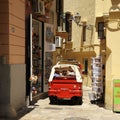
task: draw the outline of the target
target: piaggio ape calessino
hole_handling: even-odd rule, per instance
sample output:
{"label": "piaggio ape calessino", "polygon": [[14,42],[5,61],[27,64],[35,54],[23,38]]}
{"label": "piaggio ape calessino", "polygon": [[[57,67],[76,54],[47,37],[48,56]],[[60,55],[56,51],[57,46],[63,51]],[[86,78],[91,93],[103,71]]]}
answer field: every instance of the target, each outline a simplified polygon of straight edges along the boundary
{"label": "piaggio ape calessino", "polygon": [[81,106],[82,102],[82,97],[83,93],[82,86],[82,76],[80,71],[80,67],[76,65],[70,64],[56,64],[56,65],[52,67],[51,73],[49,79],[49,87],[48,94],[50,102],[50,104],[54,104],[57,103],[58,100],[71,100],[73,104],[80,104]]}

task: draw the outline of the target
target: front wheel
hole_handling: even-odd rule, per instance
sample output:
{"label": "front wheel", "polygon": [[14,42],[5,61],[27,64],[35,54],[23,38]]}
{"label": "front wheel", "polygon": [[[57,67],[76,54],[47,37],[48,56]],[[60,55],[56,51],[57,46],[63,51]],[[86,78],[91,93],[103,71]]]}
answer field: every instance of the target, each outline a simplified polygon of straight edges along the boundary
{"label": "front wheel", "polygon": [[73,97],[72,100],[72,104],[77,105],[82,105],[83,101],[82,102],[82,97]]}

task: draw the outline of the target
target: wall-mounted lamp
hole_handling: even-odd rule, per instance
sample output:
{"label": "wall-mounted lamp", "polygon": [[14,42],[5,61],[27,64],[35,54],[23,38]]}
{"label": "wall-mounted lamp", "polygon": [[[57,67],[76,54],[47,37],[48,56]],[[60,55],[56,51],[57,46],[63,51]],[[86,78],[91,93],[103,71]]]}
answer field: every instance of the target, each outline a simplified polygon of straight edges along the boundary
{"label": "wall-mounted lamp", "polygon": [[88,24],[86,24],[86,20],[84,24],[84,20],[82,23],[81,21],[81,15],[77,12],[74,16],[73,14],[69,20],[72,21],[73,20],[79,27],[86,26],[86,29],[91,30],[93,29],[94,25]]}
{"label": "wall-mounted lamp", "polygon": [[[71,12],[67,12],[60,15],[60,16],[63,19],[63,22],[65,22],[65,19],[67,19],[67,21],[74,21],[77,24],[77,26],[81,27],[86,26],[86,29],[88,29],[88,30],[92,30],[94,26],[95,27],[94,25],[91,25],[91,24],[86,24],[86,21],[83,21],[81,22],[81,16],[80,13],[77,12],[76,14],[73,15],[73,14],[71,14]],[[67,13],[70,15],[66,16]],[[67,18],[66,18],[67,17]]]}
{"label": "wall-mounted lamp", "polygon": [[73,17],[73,19],[77,25],[80,23],[81,17],[79,13],[76,13]]}
{"label": "wall-mounted lamp", "polygon": [[65,23],[65,19],[69,20],[67,21],[72,21],[72,20],[78,25],[80,23],[81,17],[79,13],[78,12],[74,15],[71,14],[71,12],[66,12],[62,14],[61,13],[60,18],[62,18]]}
{"label": "wall-mounted lamp", "polygon": [[69,21],[73,21],[78,25],[80,23],[81,17],[79,13],[74,14],[76,15],[72,15],[72,13],[69,19]]}

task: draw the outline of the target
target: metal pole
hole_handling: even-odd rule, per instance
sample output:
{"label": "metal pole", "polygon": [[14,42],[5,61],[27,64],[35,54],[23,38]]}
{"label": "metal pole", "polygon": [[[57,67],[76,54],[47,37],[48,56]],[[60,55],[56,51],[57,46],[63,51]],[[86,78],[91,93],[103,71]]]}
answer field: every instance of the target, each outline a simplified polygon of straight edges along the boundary
{"label": "metal pole", "polygon": [[[30,77],[31,77],[33,72],[32,67],[33,69],[33,65],[32,62],[33,64],[32,57],[33,57],[32,54],[32,14],[30,14]],[[32,81],[30,81],[30,101],[32,101]]]}

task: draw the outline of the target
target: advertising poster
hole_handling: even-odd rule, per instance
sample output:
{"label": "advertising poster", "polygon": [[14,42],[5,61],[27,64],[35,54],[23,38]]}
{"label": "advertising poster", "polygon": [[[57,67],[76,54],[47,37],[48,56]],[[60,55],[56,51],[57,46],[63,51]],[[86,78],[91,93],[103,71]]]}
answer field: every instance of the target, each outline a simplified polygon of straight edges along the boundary
{"label": "advertising poster", "polygon": [[113,111],[116,112],[120,112],[120,79],[116,79],[112,82],[114,82],[113,85],[114,85],[113,88],[114,95],[113,98]]}

